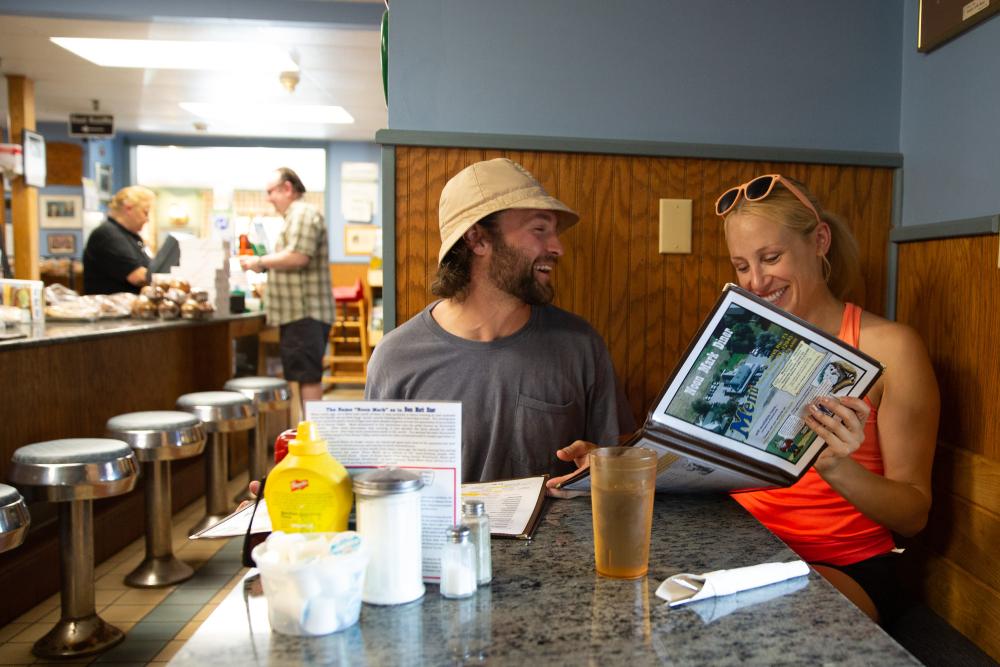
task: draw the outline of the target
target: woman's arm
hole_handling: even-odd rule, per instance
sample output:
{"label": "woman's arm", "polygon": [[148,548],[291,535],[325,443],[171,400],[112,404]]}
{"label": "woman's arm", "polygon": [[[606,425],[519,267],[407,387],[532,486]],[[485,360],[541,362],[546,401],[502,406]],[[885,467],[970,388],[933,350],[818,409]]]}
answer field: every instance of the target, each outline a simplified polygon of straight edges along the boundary
{"label": "woman's arm", "polygon": [[936,442],[940,407],[937,383],[925,346],[916,333],[907,326],[879,319],[866,332],[866,350],[886,365],[878,411],[878,430],[885,477],[869,471],[848,456],[863,440],[863,419],[867,417],[868,408],[859,399],[844,399],[825,404],[835,413],[834,417],[814,413],[805,420],[829,445],[815,464],[817,472],[837,491],[869,518],[897,533],[907,536],[915,534],[925,526],[931,502],[931,472]]}

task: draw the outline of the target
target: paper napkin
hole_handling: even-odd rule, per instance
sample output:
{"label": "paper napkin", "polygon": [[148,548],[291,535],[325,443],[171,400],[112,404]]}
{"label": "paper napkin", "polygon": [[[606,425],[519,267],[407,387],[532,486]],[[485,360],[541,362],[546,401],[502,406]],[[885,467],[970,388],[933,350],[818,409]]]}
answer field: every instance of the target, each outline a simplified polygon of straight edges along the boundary
{"label": "paper napkin", "polygon": [[719,596],[724,596],[809,574],[809,566],[801,560],[784,563],[765,563],[746,567],[713,571],[700,575],[684,573],[671,576],[660,585],[656,592],[656,596],[668,601],[671,607]]}

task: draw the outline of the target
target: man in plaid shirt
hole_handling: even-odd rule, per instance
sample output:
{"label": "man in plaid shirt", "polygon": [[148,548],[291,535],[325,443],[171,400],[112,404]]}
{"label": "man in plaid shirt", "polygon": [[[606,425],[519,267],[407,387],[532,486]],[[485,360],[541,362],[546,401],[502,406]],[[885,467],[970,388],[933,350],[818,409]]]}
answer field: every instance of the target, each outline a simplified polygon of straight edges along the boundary
{"label": "man in plaid shirt", "polygon": [[275,251],[262,256],[247,256],[240,259],[243,270],[269,271],[265,300],[268,324],[280,326],[280,353],[285,379],[299,383],[302,402],[322,399],[322,362],[334,313],[334,308],[329,270],[328,244],[324,217],[316,208],[301,199],[306,190],[297,174],[289,168],[283,167],[275,171],[266,188],[268,200],[284,218],[284,224],[275,244]]}

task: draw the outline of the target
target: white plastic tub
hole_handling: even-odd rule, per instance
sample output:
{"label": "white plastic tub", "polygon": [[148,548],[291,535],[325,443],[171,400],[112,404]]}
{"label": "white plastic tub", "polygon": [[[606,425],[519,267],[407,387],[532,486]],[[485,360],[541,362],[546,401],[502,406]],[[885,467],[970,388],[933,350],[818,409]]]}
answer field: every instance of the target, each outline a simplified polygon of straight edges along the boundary
{"label": "white plastic tub", "polygon": [[272,629],[283,634],[305,636],[319,636],[339,631],[355,624],[360,614],[364,577],[369,558],[368,550],[360,535],[351,531],[339,533],[272,533],[265,542],[254,548],[252,556],[260,572]]}

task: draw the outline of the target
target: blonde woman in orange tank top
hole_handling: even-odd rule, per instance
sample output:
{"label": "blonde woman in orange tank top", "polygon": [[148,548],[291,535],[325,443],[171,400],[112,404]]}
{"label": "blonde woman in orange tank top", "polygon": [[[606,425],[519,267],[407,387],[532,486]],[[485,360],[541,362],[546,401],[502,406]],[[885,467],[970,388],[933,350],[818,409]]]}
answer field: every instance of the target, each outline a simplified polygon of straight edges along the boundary
{"label": "blonde woman in orange tank top", "polygon": [[848,301],[859,277],[857,244],[844,223],[826,211],[801,183],[778,175],[763,175],[725,192],[716,203],[716,212],[723,217],[730,258],[742,287],[855,346],[884,363],[886,371],[864,400],[855,398],[821,399],[832,417],[813,406],[805,421],[828,445],[811,470],[799,483],[787,489],[733,495],[737,500],[874,619],[887,616],[897,594],[878,582],[891,572],[892,532],[911,537],[925,526],[931,502],[931,473],[939,416],[939,396],[935,377],[924,343],[911,328],[863,310]]}

